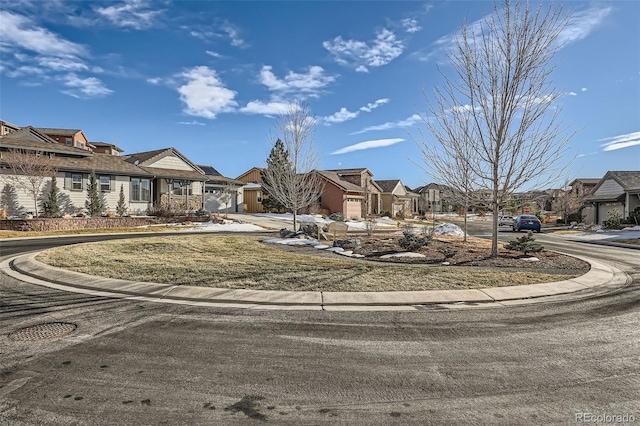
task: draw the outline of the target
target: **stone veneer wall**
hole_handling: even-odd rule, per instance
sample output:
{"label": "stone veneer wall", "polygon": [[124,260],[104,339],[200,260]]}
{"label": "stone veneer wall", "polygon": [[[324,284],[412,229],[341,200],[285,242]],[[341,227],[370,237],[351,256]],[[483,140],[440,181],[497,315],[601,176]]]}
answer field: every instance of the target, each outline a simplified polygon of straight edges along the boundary
{"label": "stone veneer wall", "polygon": [[23,231],[58,231],[82,229],[112,228],[123,227],[133,227],[153,224],[172,223],[195,222],[202,222],[212,220],[208,217],[198,216],[183,216],[179,217],[95,217],[73,218],[46,218],[24,219],[17,220],[7,219],[0,220],[0,230]]}

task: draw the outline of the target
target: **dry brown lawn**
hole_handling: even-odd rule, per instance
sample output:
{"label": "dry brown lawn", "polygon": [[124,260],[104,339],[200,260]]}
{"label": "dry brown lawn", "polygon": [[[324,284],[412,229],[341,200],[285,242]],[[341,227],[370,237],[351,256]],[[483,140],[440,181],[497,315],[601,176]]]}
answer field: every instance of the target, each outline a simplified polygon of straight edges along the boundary
{"label": "dry brown lawn", "polygon": [[[38,231],[8,231],[4,230],[0,231],[0,238],[43,237],[49,236],[72,235],[94,234],[115,233],[125,233],[144,232],[155,233],[176,230],[176,227],[171,225],[153,225],[155,226],[141,227],[125,227],[103,228],[75,229],[70,230]],[[181,230],[188,228],[188,227],[182,225]]]}
{"label": "dry brown lawn", "polygon": [[182,285],[240,289],[319,291],[407,291],[445,289],[463,289],[530,284],[563,280],[580,275],[575,273],[542,273],[534,271],[502,271],[496,268],[460,267],[438,267],[422,265],[377,263],[347,258],[323,252],[321,256],[314,254],[320,250],[288,247],[286,251],[276,244],[261,243],[259,237],[232,235],[208,235],[161,236],[142,239],[122,240],[76,245],[49,250],[38,255],[38,260],[51,265],[94,275],[130,280]]}

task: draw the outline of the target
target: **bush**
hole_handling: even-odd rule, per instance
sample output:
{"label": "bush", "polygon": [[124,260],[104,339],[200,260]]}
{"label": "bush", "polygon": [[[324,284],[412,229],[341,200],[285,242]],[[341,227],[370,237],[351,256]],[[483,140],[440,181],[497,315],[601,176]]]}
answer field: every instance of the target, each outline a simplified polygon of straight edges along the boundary
{"label": "bush", "polygon": [[403,237],[399,238],[398,243],[400,246],[402,248],[409,251],[416,251],[424,246],[428,246],[432,240],[432,236],[428,235],[420,237],[409,231],[405,230],[403,232]]}
{"label": "bush", "polygon": [[606,219],[604,220],[602,225],[604,229],[621,229],[621,219],[622,219],[620,211],[616,209],[613,209],[608,211],[606,215]]}
{"label": "bush", "polygon": [[521,251],[525,256],[529,253],[534,253],[542,251],[544,248],[540,243],[536,242],[533,236],[533,232],[530,230],[527,234],[520,238],[516,238],[515,240],[512,240],[504,246],[508,250]]}
{"label": "bush", "polygon": [[456,255],[458,251],[454,248],[445,246],[445,247],[439,249],[439,250],[443,255],[445,260],[446,260]]}
{"label": "bush", "polygon": [[332,213],[329,217],[330,220],[344,222],[345,220],[343,213],[339,212],[335,212],[337,213]]}
{"label": "bush", "polygon": [[386,211],[382,213],[382,216],[385,217],[385,216],[389,218],[392,218],[392,214],[391,211]]}
{"label": "bush", "polygon": [[640,206],[639,206],[634,209],[634,210],[630,212],[629,216],[627,219],[630,224],[639,225],[640,225]]}

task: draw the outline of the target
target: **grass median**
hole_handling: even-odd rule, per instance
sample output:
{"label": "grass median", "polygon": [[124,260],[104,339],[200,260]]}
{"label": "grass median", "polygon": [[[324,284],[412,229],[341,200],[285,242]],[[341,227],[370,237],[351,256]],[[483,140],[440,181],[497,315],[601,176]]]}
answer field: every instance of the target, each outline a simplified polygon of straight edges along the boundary
{"label": "grass median", "polygon": [[61,247],[45,251],[38,255],[38,260],[49,265],[94,275],[128,280],[183,285],[238,289],[311,291],[405,291],[467,289],[529,284],[565,280],[577,275],[524,272],[509,272],[496,269],[380,264],[335,256],[330,257],[284,251],[274,245],[260,242],[260,237],[208,234],[183,236],[161,236],[142,239],[118,240]]}

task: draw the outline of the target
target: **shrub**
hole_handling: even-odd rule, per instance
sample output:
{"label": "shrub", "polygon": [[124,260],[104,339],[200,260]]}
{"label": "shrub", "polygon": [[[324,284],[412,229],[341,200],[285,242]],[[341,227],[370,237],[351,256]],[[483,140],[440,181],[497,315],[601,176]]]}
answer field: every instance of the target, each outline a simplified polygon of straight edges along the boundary
{"label": "shrub", "polygon": [[364,226],[365,224],[365,229],[368,236],[372,236],[374,234],[373,233],[377,227],[377,222],[376,224],[375,220],[366,220]]}
{"label": "shrub", "polygon": [[628,222],[631,224],[640,225],[640,206],[637,206],[634,210],[630,212],[628,219]]}
{"label": "shrub", "polygon": [[604,220],[602,225],[604,229],[621,229],[621,219],[622,219],[620,211],[616,209],[613,209],[608,211],[606,215],[606,219]]}
{"label": "shrub", "polygon": [[522,237],[510,241],[504,246],[508,250],[521,251],[525,256],[529,253],[534,253],[542,251],[544,248],[540,243],[536,242],[533,236],[533,232],[530,230],[527,234]]}
{"label": "shrub", "polygon": [[444,247],[439,249],[438,251],[440,251],[443,255],[445,260],[446,260],[456,255],[458,251],[455,248],[446,246]]}
{"label": "shrub", "polygon": [[329,217],[330,220],[344,222],[345,220],[343,213],[339,212],[335,212],[337,213],[332,213]]}
{"label": "shrub", "polygon": [[403,237],[399,238],[398,243],[400,246],[402,248],[409,251],[416,251],[424,246],[428,246],[432,240],[432,236],[428,235],[420,237],[407,230],[403,230]]}
{"label": "shrub", "polygon": [[392,218],[392,214],[391,211],[386,211],[382,213],[383,218],[385,216],[389,218]]}

